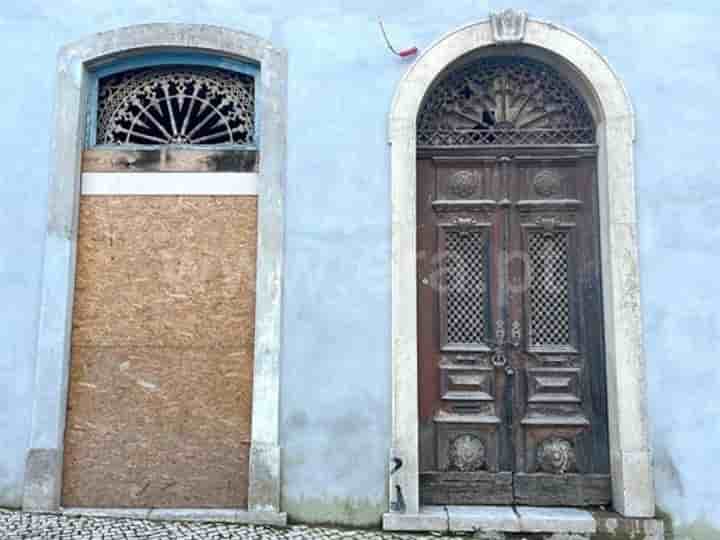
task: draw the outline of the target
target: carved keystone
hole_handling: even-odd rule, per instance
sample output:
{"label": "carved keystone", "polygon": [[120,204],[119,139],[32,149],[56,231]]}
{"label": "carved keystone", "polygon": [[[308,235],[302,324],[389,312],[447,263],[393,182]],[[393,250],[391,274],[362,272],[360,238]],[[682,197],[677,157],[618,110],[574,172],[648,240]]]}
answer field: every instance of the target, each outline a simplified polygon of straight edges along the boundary
{"label": "carved keystone", "polygon": [[493,38],[496,43],[503,44],[517,43],[523,41],[525,36],[526,26],[528,16],[526,12],[519,10],[507,9],[499,13],[491,13],[490,20],[493,34]]}

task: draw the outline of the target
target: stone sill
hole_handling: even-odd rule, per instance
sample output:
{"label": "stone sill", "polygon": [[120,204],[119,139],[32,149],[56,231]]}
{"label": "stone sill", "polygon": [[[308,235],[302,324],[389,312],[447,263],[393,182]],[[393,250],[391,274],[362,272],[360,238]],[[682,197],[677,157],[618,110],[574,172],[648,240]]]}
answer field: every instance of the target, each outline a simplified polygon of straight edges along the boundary
{"label": "stone sill", "polygon": [[386,513],[383,517],[383,529],[389,531],[417,532],[422,531],[447,532],[470,532],[481,531],[509,533],[531,533],[599,535],[604,538],[625,537],[630,536],[639,540],[663,540],[663,523],[655,519],[626,518],[610,512],[593,512],[576,508],[556,508],[516,506],[423,506],[418,514]]}
{"label": "stone sill", "polygon": [[287,514],[283,512],[261,511],[253,511],[241,509],[184,509],[156,508],[146,509],[124,508],[63,508],[58,512],[68,516],[81,516],[101,518],[124,518],[163,521],[212,522],[280,526],[287,526]]}

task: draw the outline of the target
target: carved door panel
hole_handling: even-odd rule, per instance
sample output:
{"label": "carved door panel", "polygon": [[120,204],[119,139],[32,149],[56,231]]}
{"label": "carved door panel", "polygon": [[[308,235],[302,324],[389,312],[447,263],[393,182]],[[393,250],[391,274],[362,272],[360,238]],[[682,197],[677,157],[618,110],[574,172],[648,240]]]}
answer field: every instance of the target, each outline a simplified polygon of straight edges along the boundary
{"label": "carved door panel", "polygon": [[519,255],[510,261],[511,284],[521,284],[508,287],[511,318],[519,333],[510,359],[516,372],[514,408],[514,436],[515,458],[514,490],[516,502],[523,504],[561,505],[597,505],[609,503],[610,494],[606,386],[601,294],[598,209],[594,156],[581,159],[559,156],[553,157],[514,159],[512,232],[511,249]]}
{"label": "carved door panel", "polygon": [[546,154],[540,158],[478,155],[471,158],[439,157],[418,160],[418,304],[421,498],[425,504],[496,504],[595,505],[609,502],[609,470],[596,191],[594,158]]}
{"label": "carved door panel", "polygon": [[508,504],[513,502],[511,455],[509,451],[511,426],[503,421],[508,415],[506,395],[510,378],[492,364],[496,331],[503,332],[505,303],[501,288],[505,278],[499,260],[509,232],[508,224],[498,210],[502,182],[493,160],[450,161],[439,159],[418,161],[418,315],[420,398],[420,458],[422,501],[428,504]]}

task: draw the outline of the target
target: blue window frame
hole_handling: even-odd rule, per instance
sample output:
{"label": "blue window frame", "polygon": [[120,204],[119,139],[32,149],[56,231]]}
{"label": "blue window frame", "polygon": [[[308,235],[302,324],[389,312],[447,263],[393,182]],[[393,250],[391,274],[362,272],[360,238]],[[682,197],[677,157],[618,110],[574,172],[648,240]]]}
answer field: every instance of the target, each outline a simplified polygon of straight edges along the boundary
{"label": "blue window frame", "polygon": [[[106,77],[144,68],[161,67],[165,66],[214,68],[248,75],[254,79],[254,136],[251,144],[223,144],[222,148],[238,148],[254,150],[259,147],[260,124],[261,120],[259,113],[260,107],[259,99],[258,82],[260,71],[259,65],[251,62],[220,55],[197,53],[190,54],[173,51],[145,53],[114,60],[106,64],[99,63],[90,67],[87,97],[87,117],[85,147],[101,147],[116,148],[121,145],[103,145],[97,143],[97,127],[100,81]],[[122,144],[122,148],[141,148],[146,149],[168,146],[167,144]],[[193,148],[213,147],[218,145],[208,144],[193,144]],[[182,144],[174,144],[171,146],[187,146]]]}

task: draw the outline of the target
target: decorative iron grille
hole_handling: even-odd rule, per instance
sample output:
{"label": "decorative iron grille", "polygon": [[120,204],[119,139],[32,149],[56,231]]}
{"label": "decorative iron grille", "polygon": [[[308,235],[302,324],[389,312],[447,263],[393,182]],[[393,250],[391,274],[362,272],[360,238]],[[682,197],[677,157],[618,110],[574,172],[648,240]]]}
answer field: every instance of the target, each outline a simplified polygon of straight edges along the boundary
{"label": "decorative iron grille", "polygon": [[138,69],[103,78],[99,83],[96,142],[100,144],[128,144],[151,145],[185,144],[190,145],[253,144],[255,135],[254,116],[254,80],[251,76],[226,70],[201,67],[164,67]]}
{"label": "decorative iron grille", "polygon": [[529,234],[530,284],[529,292],[530,304],[530,344],[534,346],[561,346],[570,344],[570,303],[568,250],[569,232],[534,232]]}
{"label": "decorative iron grille", "polygon": [[540,62],[525,58],[495,57],[474,62],[450,74],[433,88],[424,102],[418,117],[417,144],[422,146],[583,144],[595,142],[595,128],[593,118],[585,102],[575,89],[552,68]]}
{"label": "decorative iron grille", "polygon": [[485,333],[485,236],[482,231],[451,230],[446,232],[445,277],[447,321],[447,342],[453,344],[467,344],[476,345],[482,343]]}

